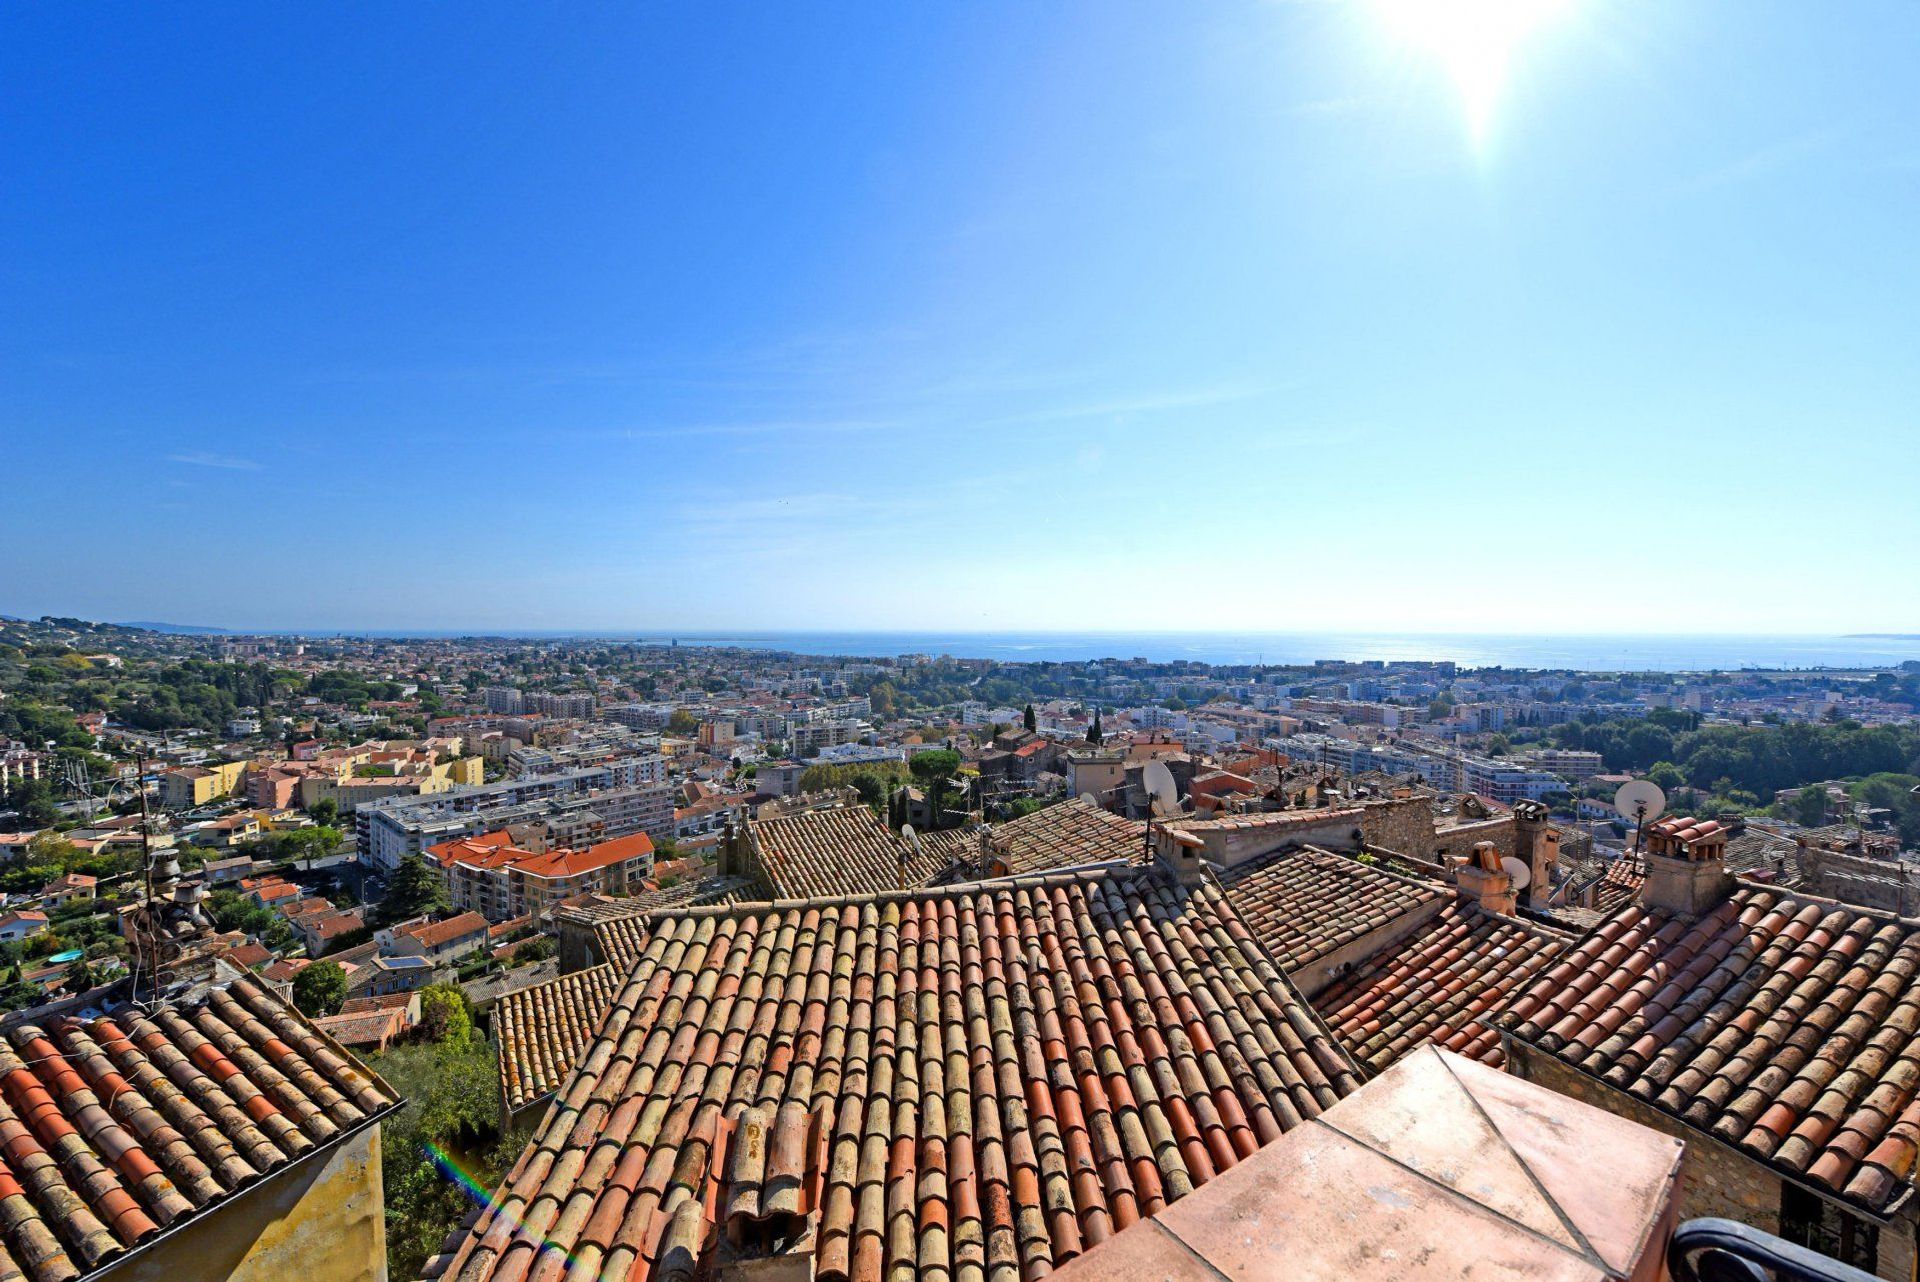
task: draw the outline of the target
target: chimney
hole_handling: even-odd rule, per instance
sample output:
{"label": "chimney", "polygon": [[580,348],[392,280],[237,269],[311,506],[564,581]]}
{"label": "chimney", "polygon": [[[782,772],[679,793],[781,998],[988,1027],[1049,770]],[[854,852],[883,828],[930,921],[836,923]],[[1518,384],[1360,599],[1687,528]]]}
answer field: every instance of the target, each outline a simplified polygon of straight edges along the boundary
{"label": "chimney", "polygon": [[1516,843],[1516,854],[1528,867],[1530,875],[1524,898],[1529,907],[1545,908],[1552,894],[1561,833],[1550,821],[1548,808],[1538,801],[1520,801],[1514,807]]}
{"label": "chimney", "polygon": [[1724,864],[1728,831],[1717,821],[1674,816],[1646,826],[1646,879],[1640,893],[1640,903],[1647,909],[1685,917],[1696,917],[1714,908],[1730,892],[1735,882]]}
{"label": "chimney", "polygon": [[1163,826],[1156,830],[1155,850],[1160,862],[1172,870],[1181,884],[1189,887],[1201,885],[1206,881],[1206,864],[1202,857],[1207,845],[1202,838],[1184,829],[1172,829]]}
{"label": "chimney", "polygon": [[1456,885],[1459,895],[1489,912],[1510,916],[1516,909],[1516,899],[1509,875],[1503,866],[1497,849],[1492,842],[1480,842],[1473,847],[1470,855],[1456,867]]}

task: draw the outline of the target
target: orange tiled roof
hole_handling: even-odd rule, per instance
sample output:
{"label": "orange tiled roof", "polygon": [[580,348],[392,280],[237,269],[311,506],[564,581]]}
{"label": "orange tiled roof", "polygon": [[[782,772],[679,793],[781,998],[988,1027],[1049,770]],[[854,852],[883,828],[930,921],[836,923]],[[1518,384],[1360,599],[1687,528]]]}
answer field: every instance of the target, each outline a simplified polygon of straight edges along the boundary
{"label": "orange tiled roof", "polygon": [[579,1059],[620,985],[621,973],[608,963],[555,978],[501,997],[493,1012],[502,1098],[509,1110],[517,1110],[555,1089]]}
{"label": "orange tiled roof", "polygon": [[992,844],[1007,860],[1013,875],[1118,860],[1135,861],[1143,857],[1143,823],[1123,818],[1077,799],[1048,807],[993,827]]}
{"label": "orange tiled roof", "polygon": [[312,1025],[250,979],[241,979],[185,1004],[166,1004],[148,1011],[122,1004],[103,1017],[14,1024],[0,1041],[0,1201],[7,1206],[5,1234],[0,1240],[0,1276],[54,1282],[92,1274],[108,1262],[283,1166],[340,1138],[397,1101],[385,1083],[317,1035]]}
{"label": "orange tiled roof", "polygon": [[1745,1153],[1877,1215],[1908,1191],[1920,1145],[1920,1104],[1914,1096],[1912,1067],[1920,1054],[1920,923],[1744,883],[1695,922],[1628,903],[1616,910],[1530,985],[1496,1021],[1510,1035]]}
{"label": "orange tiled roof", "polygon": [[1517,918],[1502,916],[1456,898],[1409,937],[1398,941],[1346,977],[1314,997],[1313,1004],[1355,1060],[1371,1073],[1380,1073],[1404,1055],[1428,1043],[1500,1068],[1505,1058],[1497,1033],[1486,1019],[1565,950],[1571,939]]}
{"label": "orange tiled roof", "polygon": [[1357,1087],[1358,1075],[1215,888],[1182,889],[1162,870],[1133,868],[939,889],[665,912],[527,1151],[481,1217],[428,1270],[464,1282],[524,1277],[537,1257],[556,1252],[581,1273],[617,1282],[685,1269],[713,1247],[720,1224],[775,1239],[796,1214],[817,1221],[808,1244],[816,1277],[1046,1272],[1189,1192]]}
{"label": "orange tiled roof", "polygon": [[801,898],[897,890],[900,884],[902,857],[906,856],[906,887],[920,886],[946,868],[931,857],[914,858],[906,845],[865,806],[852,806],[749,821],[748,831],[771,891],[775,898]]}
{"label": "orange tiled roof", "polygon": [[516,869],[534,875],[551,878],[574,876],[651,853],[655,847],[647,833],[642,832],[604,841],[582,850],[560,847],[538,855],[529,855],[512,861]]}
{"label": "orange tiled roof", "polygon": [[1351,858],[1312,847],[1264,855],[1226,869],[1220,877],[1230,900],[1280,966],[1290,974],[1423,906],[1452,895],[1452,891],[1394,875]]}
{"label": "orange tiled roof", "polygon": [[427,948],[437,948],[470,934],[486,934],[489,927],[485,917],[476,912],[468,911],[444,920],[397,928],[396,933],[414,939]]}
{"label": "orange tiled roof", "polygon": [[711,877],[620,898],[601,897],[590,903],[558,909],[555,920],[570,920],[590,927],[594,935],[594,950],[602,960],[612,962],[624,972],[645,948],[651,914],[663,909],[729,903],[754,897],[760,892],[753,881],[738,877]]}

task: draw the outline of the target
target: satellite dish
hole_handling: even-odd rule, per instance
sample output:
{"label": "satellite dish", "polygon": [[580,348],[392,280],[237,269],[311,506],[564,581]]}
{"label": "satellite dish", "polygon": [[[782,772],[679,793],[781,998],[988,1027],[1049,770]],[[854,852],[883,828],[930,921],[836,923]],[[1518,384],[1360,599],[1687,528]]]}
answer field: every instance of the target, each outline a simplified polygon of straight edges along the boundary
{"label": "satellite dish", "polygon": [[902,837],[913,850],[917,854],[921,852],[921,843],[916,830],[910,823],[902,824],[900,832]]}
{"label": "satellite dish", "polygon": [[1165,764],[1158,760],[1150,760],[1143,769],[1142,778],[1143,786],[1153,799],[1156,811],[1167,812],[1178,810],[1177,785],[1171,772]]}
{"label": "satellite dish", "polygon": [[1663,812],[1666,800],[1663,791],[1650,781],[1636,780],[1623,785],[1616,793],[1613,806],[1621,816],[1630,821],[1652,820]]}
{"label": "satellite dish", "polygon": [[1098,800],[1093,792],[1088,791],[1081,794],[1078,799],[1082,804],[1098,808]]}
{"label": "satellite dish", "polygon": [[1512,890],[1517,892],[1526,888],[1531,883],[1531,870],[1526,863],[1517,858],[1511,856],[1501,859],[1502,867],[1509,876]]}

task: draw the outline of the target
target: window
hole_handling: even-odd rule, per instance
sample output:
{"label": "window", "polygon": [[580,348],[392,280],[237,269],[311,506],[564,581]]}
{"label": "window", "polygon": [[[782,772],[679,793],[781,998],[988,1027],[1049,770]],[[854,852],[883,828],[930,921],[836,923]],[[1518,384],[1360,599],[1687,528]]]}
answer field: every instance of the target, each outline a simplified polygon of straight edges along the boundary
{"label": "window", "polygon": [[1782,1184],[1780,1237],[1871,1273],[1876,1268],[1878,1249],[1878,1227],[1795,1185]]}

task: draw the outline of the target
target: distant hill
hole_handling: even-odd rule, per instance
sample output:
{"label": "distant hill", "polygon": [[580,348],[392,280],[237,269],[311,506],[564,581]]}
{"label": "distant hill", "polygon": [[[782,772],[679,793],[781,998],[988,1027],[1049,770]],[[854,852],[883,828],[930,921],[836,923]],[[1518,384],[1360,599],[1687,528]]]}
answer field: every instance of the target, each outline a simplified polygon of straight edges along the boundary
{"label": "distant hill", "polygon": [[231,629],[196,625],[185,625],[163,622],[141,621],[127,621],[116,626],[167,634],[190,635],[223,635],[231,633]]}

